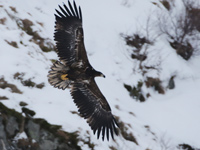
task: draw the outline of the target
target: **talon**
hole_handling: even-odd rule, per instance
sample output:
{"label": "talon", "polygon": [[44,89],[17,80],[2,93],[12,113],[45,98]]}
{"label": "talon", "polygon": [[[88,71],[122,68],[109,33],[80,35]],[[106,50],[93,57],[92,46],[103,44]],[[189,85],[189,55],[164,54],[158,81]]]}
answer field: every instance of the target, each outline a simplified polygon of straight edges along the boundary
{"label": "talon", "polygon": [[62,76],[61,74],[61,79],[64,80],[68,80],[67,76],[69,75],[67,74],[63,74]]}

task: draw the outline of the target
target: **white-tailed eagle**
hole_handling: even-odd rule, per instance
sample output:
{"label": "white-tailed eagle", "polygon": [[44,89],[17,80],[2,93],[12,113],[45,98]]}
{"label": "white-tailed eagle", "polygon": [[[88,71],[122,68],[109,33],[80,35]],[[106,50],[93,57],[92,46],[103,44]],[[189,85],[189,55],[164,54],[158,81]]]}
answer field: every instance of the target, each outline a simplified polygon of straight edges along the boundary
{"label": "white-tailed eagle", "polygon": [[100,72],[95,70],[90,64],[88,60],[84,44],[84,39],[82,23],[82,19],[81,8],[77,8],[74,0],[73,7],[68,0],[68,7],[63,3],[63,7],[59,6],[60,11],[56,10],[55,19],[56,17],[54,39],[56,42],[56,51],[59,57],[59,61],[56,61],[51,68],[48,75],[48,80],[51,85],[57,88],[62,89],[70,88],[71,95],[74,101],[78,108],[80,115],[87,120],[87,122],[95,134],[97,131],[97,137],[98,139],[101,133],[103,141],[106,135],[108,141],[109,139],[109,134],[114,140],[114,133],[118,136],[117,122],[111,112],[111,109],[106,99],[101,92],[98,87],[94,79],[95,77],[99,76],[106,77]]}

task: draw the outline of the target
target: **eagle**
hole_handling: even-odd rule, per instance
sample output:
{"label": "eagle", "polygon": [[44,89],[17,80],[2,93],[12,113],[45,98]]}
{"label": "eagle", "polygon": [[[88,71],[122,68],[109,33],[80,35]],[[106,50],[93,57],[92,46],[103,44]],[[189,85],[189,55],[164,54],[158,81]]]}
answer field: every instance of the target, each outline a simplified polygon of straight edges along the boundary
{"label": "eagle", "polygon": [[78,9],[74,0],[72,5],[68,0],[68,8],[64,3],[62,8],[59,4],[60,11],[56,10],[55,18],[56,20],[55,25],[55,29],[54,38],[56,45],[56,52],[59,58],[51,67],[48,76],[48,80],[50,84],[56,88],[65,90],[63,89],[70,88],[70,93],[77,107],[81,117],[87,120],[87,122],[93,131],[94,134],[97,133],[97,138],[98,140],[101,133],[103,142],[106,135],[108,141],[110,134],[113,140],[114,138],[114,134],[118,135],[118,128],[119,126],[115,118],[111,112],[111,109],[106,99],[98,87],[94,79],[96,77],[105,77],[104,74],[94,69],[89,62],[85,48],[84,43],[84,38],[82,22],[82,15],[80,5]]}

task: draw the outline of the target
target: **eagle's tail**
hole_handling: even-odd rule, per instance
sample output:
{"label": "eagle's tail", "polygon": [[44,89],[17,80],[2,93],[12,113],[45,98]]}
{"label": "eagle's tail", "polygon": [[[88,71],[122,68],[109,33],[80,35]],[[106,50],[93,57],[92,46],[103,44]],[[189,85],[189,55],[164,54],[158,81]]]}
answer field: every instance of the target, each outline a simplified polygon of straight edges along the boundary
{"label": "eagle's tail", "polygon": [[48,79],[49,83],[56,88],[63,89],[63,90],[69,87],[69,86],[71,82],[67,77],[68,74],[67,73],[69,70],[69,68],[60,62],[58,61],[56,61],[51,68],[50,72],[49,70]]}

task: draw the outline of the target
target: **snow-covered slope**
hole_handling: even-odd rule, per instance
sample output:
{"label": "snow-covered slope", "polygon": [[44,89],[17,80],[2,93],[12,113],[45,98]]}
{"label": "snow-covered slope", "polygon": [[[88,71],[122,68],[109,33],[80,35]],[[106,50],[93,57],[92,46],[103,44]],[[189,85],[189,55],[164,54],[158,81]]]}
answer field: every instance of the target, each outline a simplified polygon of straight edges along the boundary
{"label": "snow-covered slope", "polygon": [[[114,114],[124,123],[126,131],[134,136],[138,144],[132,141],[126,140],[121,136],[115,137],[115,141],[104,141],[96,139],[86,121],[73,112],[77,110],[68,90],[63,91],[54,88],[49,85],[47,79],[48,71],[52,63],[52,59],[57,59],[57,55],[54,51],[44,52],[39,45],[40,41],[35,41],[33,34],[27,34],[28,32],[23,21],[26,20],[28,25],[32,29],[31,33],[37,33],[43,42],[43,46],[52,47],[49,43],[53,43],[54,19],[55,8],[58,8],[58,4],[62,5],[63,1],[59,0],[55,1],[41,0],[17,0],[13,1],[7,0],[0,0],[0,30],[1,34],[0,39],[0,78],[4,78],[8,82],[16,85],[22,94],[12,92],[10,88],[0,89],[0,96],[6,96],[8,100],[1,101],[7,106],[21,112],[21,108],[18,104],[22,101],[28,104],[28,108],[36,112],[35,118],[45,118],[49,123],[62,125],[63,130],[70,132],[79,130],[81,139],[89,134],[96,150],[103,149],[111,149],[111,147],[121,150],[129,150],[136,149],[140,150],[151,149],[155,150],[166,149],[175,150],[179,144],[185,143],[195,147],[200,147],[200,91],[200,55],[192,57],[189,61],[185,61],[172,50],[164,37],[157,39],[155,44],[151,47],[152,51],[149,55],[153,57],[152,63],[156,62],[158,58],[162,60],[160,75],[150,72],[152,76],[160,77],[164,81],[168,79],[173,75],[176,75],[175,81],[176,85],[175,89],[166,91],[164,95],[159,94],[152,89],[143,88],[144,91],[148,91],[151,95],[146,102],[141,103],[131,98],[123,85],[124,83],[137,85],[137,83],[142,77],[140,73],[133,72],[134,62],[130,59],[128,49],[120,33],[131,34],[138,31],[143,32],[143,28],[147,23],[149,15],[152,15],[152,21],[156,20],[154,11],[161,8],[157,5],[153,5],[153,1],[159,4],[159,1],[139,0],[86,0],[82,1],[76,0],[77,5],[80,5],[82,9],[85,44],[90,62],[96,70],[99,70],[106,75],[106,79],[98,78],[96,80],[102,92],[108,100]],[[33,82],[37,85],[44,84],[42,89],[36,87],[24,86],[20,77]],[[88,146],[80,142],[79,144],[83,149],[87,150]]]}

